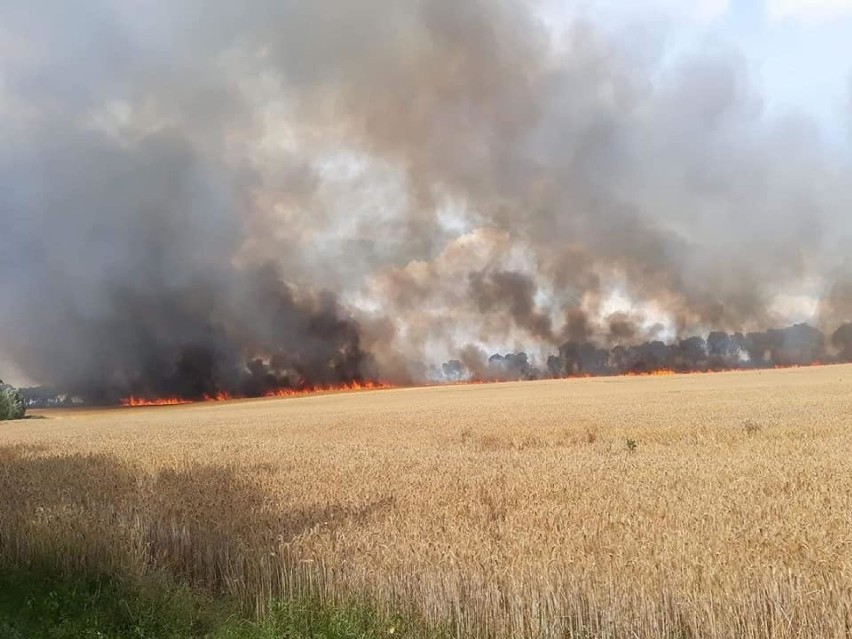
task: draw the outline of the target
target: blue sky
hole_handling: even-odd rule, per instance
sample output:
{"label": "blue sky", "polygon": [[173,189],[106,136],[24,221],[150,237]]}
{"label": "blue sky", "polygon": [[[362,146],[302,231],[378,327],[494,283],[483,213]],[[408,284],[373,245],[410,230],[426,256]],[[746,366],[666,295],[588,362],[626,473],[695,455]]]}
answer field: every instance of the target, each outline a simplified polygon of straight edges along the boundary
{"label": "blue sky", "polygon": [[549,0],[547,14],[556,17],[580,14],[596,23],[602,28],[617,35],[639,27],[661,39],[663,59],[674,59],[709,47],[729,49],[743,57],[753,89],[761,97],[767,116],[807,115],[817,122],[829,146],[849,148],[852,137],[852,0],[583,0],[571,3]]}

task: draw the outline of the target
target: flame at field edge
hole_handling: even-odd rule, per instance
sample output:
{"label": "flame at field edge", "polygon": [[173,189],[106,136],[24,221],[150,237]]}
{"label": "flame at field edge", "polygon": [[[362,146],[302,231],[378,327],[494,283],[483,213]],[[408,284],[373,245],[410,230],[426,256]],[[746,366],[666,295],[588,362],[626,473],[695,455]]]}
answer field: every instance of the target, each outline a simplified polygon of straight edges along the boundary
{"label": "flame at field edge", "polygon": [[302,388],[284,388],[278,389],[265,393],[264,397],[288,397],[321,393],[325,393],[370,390],[379,390],[393,388],[394,385],[384,382],[378,382],[366,381],[364,382],[352,382],[338,385],[320,386],[313,386]]}
{"label": "flame at field edge", "polygon": [[[806,368],[826,365],[826,362],[814,362],[810,364],[777,364],[767,369],[757,368],[735,368],[680,371],[668,368],[655,369],[644,371],[630,371],[617,375],[593,375],[589,373],[577,373],[560,379],[585,379],[597,377],[656,377],[678,375],[689,375],[781,369]],[[387,382],[377,381],[364,381],[333,385],[308,386],[299,388],[280,388],[266,392],[259,398],[283,398],[342,392],[350,392],[391,389],[399,386]],[[251,397],[220,392],[213,395],[206,395],[199,399],[189,399],[176,397],[150,398],[132,395],[121,400],[120,405],[126,407],[149,407],[182,405],[207,402],[222,402],[249,398]],[[449,382],[441,385],[459,385],[482,384],[522,380],[488,379],[472,379],[465,381]]]}
{"label": "flame at field edge", "polygon": [[193,403],[189,400],[174,397],[156,398],[148,398],[133,395],[123,398],[120,402],[121,406],[128,407],[143,407],[160,406],[179,405]]}
{"label": "flame at field edge", "polygon": [[[299,388],[281,388],[266,392],[258,397],[273,398],[280,398],[302,396],[315,394],[389,389],[395,387],[391,383],[383,382],[364,381],[333,385],[308,386]],[[148,407],[181,405],[208,402],[222,402],[241,399],[248,399],[248,396],[236,395],[225,392],[219,392],[211,395],[205,395],[198,399],[191,399],[176,397],[145,397],[133,395],[122,399],[119,404],[124,407]]]}

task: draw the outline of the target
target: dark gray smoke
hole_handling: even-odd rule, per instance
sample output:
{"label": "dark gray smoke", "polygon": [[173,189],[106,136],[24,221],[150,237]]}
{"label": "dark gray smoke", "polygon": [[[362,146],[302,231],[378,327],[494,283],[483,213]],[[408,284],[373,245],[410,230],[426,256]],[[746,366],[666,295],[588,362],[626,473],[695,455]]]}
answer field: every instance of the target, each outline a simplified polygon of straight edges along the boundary
{"label": "dark gray smoke", "polygon": [[358,326],[329,294],[305,294],[288,285],[273,267],[234,266],[235,254],[244,239],[235,177],[203,157],[178,132],[154,133],[121,148],[99,136],[56,129],[32,136],[29,147],[5,156],[0,171],[3,192],[2,279],[4,299],[11,301],[3,309],[4,349],[34,378],[93,401],[112,402],[126,396],[199,398],[220,393],[257,395],[277,389],[359,381],[372,374],[369,358],[361,347]]}
{"label": "dark gray smoke", "polygon": [[[746,65],[735,51],[705,50],[673,63],[635,52],[636,42],[613,42],[580,20],[558,39],[524,0],[194,1],[190,2],[87,0],[82,3],[11,0],[0,8],[3,83],[0,93],[0,360],[11,360],[29,379],[107,401],[126,393],[200,396],[223,390],[254,395],[273,387],[346,382],[377,376],[406,380],[422,375],[435,352],[478,361],[476,344],[557,348],[568,340],[617,346],[672,335],[761,331],[785,321],[778,301],[786,297],[822,298],[815,321],[830,330],[852,317],[845,254],[852,228],[849,166],[823,146],[816,128],[802,118],[770,119],[750,85]],[[613,312],[613,296],[634,308]],[[515,358],[503,367],[524,369]]]}

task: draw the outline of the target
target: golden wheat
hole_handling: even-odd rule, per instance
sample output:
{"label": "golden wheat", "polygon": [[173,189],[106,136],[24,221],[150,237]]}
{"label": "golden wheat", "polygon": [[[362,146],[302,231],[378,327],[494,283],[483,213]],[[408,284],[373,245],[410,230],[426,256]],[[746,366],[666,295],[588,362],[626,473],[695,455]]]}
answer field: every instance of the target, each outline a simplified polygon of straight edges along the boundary
{"label": "golden wheat", "polygon": [[357,596],[388,609],[408,610],[451,627],[457,636],[849,637],[852,622],[852,366],[685,376],[552,381],[394,390],[286,399],[139,409],[51,412],[52,419],[3,425],[0,434],[0,552],[21,561],[48,554],[75,568],[83,566],[126,571],[167,570],[201,587],[228,592],[261,610],[270,597],[308,592],[333,600]]}

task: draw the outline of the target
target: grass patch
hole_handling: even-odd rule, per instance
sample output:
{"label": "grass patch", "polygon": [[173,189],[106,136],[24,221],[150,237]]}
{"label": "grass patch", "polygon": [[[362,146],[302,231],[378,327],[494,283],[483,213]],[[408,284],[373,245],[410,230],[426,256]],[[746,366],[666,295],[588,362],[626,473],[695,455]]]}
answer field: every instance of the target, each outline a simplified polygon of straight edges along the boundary
{"label": "grass patch", "polygon": [[209,599],[165,579],[150,577],[135,582],[106,576],[68,576],[54,569],[0,569],[0,639],[327,639],[363,639],[383,637],[439,637],[440,633],[427,632],[423,626],[403,617],[385,617],[365,607],[354,605],[328,607],[313,601],[274,602],[267,616],[259,620],[249,619],[239,613],[235,605],[224,599]]}

